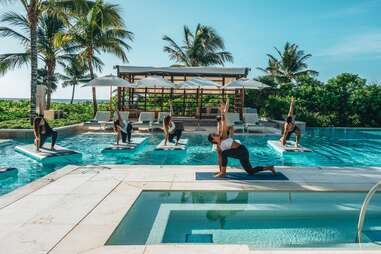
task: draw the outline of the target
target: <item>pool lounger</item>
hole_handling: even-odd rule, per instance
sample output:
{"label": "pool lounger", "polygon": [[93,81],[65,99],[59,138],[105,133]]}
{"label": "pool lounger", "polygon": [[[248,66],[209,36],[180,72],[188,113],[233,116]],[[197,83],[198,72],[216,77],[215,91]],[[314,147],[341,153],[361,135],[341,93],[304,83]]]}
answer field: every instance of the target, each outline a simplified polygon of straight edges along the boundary
{"label": "pool lounger", "polygon": [[11,144],[11,141],[13,140],[7,139],[0,139],[0,147],[3,146],[5,146]]}
{"label": "pool lounger", "polygon": [[120,143],[119,145],[115,144],[112,145],[102,150],[102,152],[121,151],[125,151],[132,150],[136,148],[144,142],[147,138],[145,137],[132,137],[130,143]]}
{"label": "pool lounger", "polygon": [[175,142],[171,143],[172,142],[167,142],[167,145],[165,145],[165,140],[163,140],[156,146],[156,150],[185,150],[188,143],[188,139],[180,139],[178,145],[175,144]]}
{"label": "pool lounger", "polygon": [[55,146],[55,150],[53,151],[49,149],[44,147],[40,148],[39,152],[36,151],[36,148],[34,144],[30,144],[28,145],[24,145],[16,146],[15,149],[18,152],[24,154],[24,155],[40,162],[52,159],[64,158],[69,157],[75,156],[76,157],[81,157],[81,155],[79,152],[67,149],[63,147],[56,145]]}
{"label": "pool lounger", "polygon": [[15,176],[18,174],[18,170],[17,168],[7,167],[1,168],[0,166],[0,179],[6,177],[4,178]]}
{"label": "pool lounger", "polygon": [[287,141],[286,145],[285,146],[281,145],[280,141],[274,140],[271,140],[267,141],[268,145],[272,147],[275,150],[280,153],[284,153],[299,152],[297,153],[304,152],[312,152],[312,150],[301,146],[295,147],[295,142],[293,141]]}

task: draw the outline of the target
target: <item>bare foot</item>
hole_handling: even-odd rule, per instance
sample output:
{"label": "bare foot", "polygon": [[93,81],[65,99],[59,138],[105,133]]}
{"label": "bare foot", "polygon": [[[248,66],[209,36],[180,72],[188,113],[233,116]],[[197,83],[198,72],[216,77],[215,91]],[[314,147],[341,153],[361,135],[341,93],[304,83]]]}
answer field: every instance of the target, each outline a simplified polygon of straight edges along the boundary
{"label": "bare foot", "polygon": [[214,176],[217,178],[222,178],[226,176],[226,173],[220,172]]}
{"label": "bare foot", "polygon": [[51,147],[51,151],[55,151],[56,149],[53,147]]}
{"label": "bare foot", "polygon": [[267,170],[271,171],[273,175],[276,175],[276,172],[274,166],[267,166],[263,168],[266,170]]}

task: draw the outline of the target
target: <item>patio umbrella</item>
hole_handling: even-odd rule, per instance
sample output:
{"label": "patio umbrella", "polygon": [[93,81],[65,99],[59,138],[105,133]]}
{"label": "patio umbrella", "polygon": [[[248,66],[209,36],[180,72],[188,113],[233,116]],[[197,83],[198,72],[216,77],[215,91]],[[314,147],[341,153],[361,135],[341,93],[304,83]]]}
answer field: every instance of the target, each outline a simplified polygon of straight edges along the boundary
{"label": "patio umbrella", "polygon": [[222,88],[227,89],[244,89],[261,90],[265,88],[269,88],[270,86],[256,80],[246,78],[242,78],[237,80],[232,81]]}
{"label": "patio umbrella", "polygon": [[191,89],[201,88],[206,89],[217,89],[221,87],[222,86],[213,81],[208,79],[202,78],[193,78],[193,79],[182,82],[179,84],[179,88],[184,89],[190,88]]}
{"label": "patio umbrella", "polygon": [[151,76],[137,81],[135,87],[138,88],[173,88],[175,87],[173,83],[159,76]]}
{"label": "patio umbrella", "polygon": [[133,88],[134,84],[129,83],[128,81],[111,74],[102,77],[96,78],[92,80],[88,83],[85,84],[81,87],[110,87],[110,113],[112,109],[112,94],[113,92],[112,87],[118,87]]}
{"label": "patio umbrella", "polygon": [[96,78],[92,80],[88,83],[85,84],[81,87],[113,87],[111,86],[118,87],[125,87],[130,88],[134,87],[134,85],[128,82],[128,81],[113,75],[107,75],[102,77]]}

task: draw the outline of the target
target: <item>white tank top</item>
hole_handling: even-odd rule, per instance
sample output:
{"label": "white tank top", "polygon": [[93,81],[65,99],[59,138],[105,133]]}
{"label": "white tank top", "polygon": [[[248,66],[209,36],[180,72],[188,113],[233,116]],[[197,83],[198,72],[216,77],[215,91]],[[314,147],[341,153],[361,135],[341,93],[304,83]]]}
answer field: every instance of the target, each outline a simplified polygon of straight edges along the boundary
{"label": "white tank top", "polygon": [[127,129],[128,123],[126,120],[123,120],[123,128],[121,128],[121,131],[125,133],[127,133]]}
{"label": "white tank top", "polygon": [[224,140],[223,140],[220,145],[221,150],[224,151],[230,149],[231,149],[232,145],[234,141],[232,138],[228,138]]}

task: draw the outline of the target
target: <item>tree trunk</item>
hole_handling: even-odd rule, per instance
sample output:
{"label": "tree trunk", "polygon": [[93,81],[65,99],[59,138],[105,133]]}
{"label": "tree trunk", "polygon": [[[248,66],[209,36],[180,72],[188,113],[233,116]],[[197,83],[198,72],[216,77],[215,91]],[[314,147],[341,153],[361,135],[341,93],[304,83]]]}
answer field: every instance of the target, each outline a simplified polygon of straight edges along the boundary
{"label": "tree trunk", "polygon": [[31,125],[33,122],[34,117],[35,119],[36,113],[36,98],[37,80],[38,76],[37,71],[38,67],[37,48],[37,31],[36,33],[38,19],[35,8],[37,8],[36,5],[38,5],[33,0],[28,8],[28,17],[30,28],[30,38],[31,60],[31,78],[30,111],[30,115]]}
{"label": "tree trunk", "polygon": [[52,60],[47,63],[47,99],[47,108],[49,111],[51,104],[51,98],[52,90],[53,78],[55,70],[55,60]]}
{"label": "tree trunk", "polygon": [[77,85],[73,84],[72,85],[73,89],[72,90],[72,95],[70,104],[73,104],[75,91],[75,86]]}
{"label": "tree trunk", "polygon": [[[92,92],[93,108],[93,116],[95,117],[97,110],[97,104],[96,95],[96,91],[95,87],[92,87]],[[90,79],[92,80],[94,79],[94,75],[92,63],[92,56],[93,55],[89,54],[88,64],[90,75]]]}

